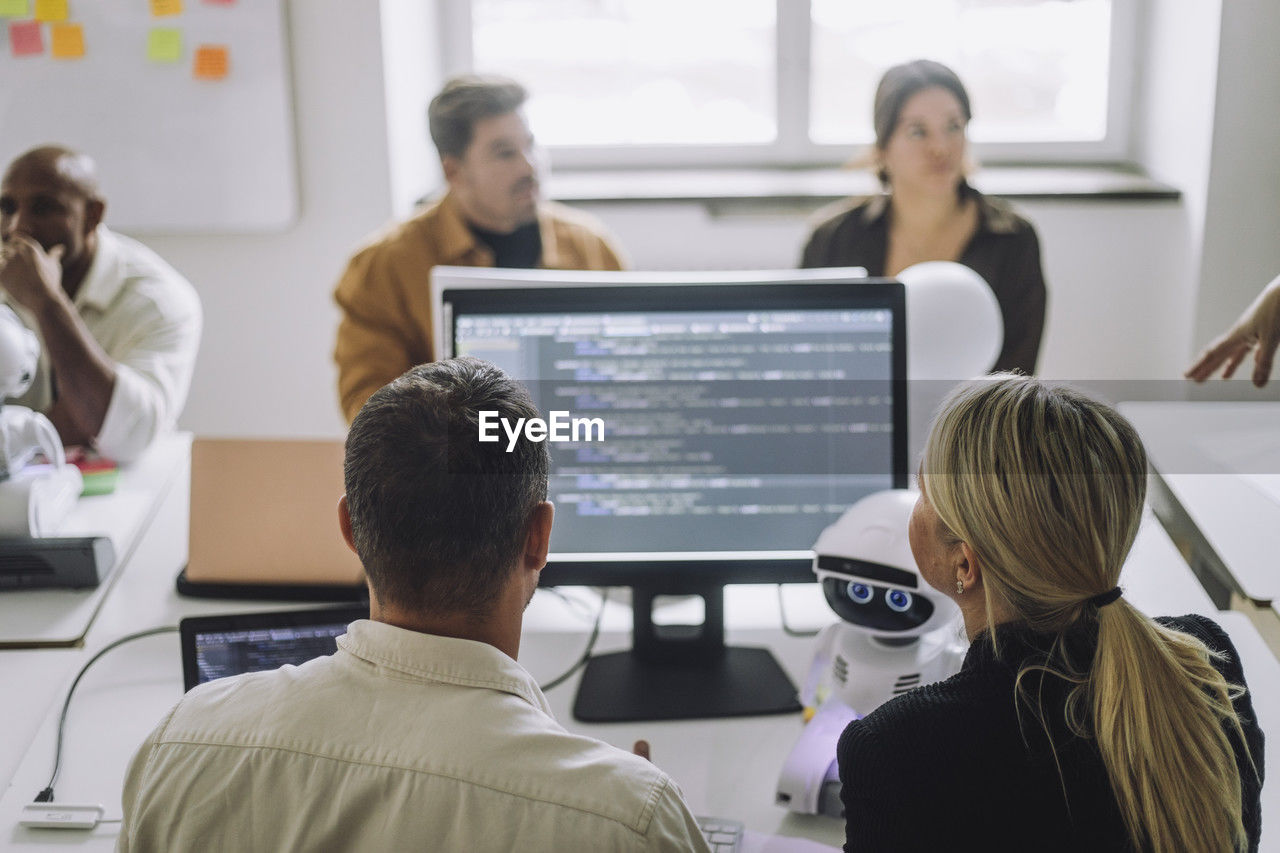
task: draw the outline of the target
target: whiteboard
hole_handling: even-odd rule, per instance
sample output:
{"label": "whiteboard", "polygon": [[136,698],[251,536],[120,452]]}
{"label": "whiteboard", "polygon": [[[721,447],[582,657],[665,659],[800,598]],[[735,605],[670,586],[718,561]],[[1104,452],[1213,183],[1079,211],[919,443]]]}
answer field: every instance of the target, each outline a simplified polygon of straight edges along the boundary
{"label": "whiteboard", "polygon": [[[0,162],[7,164],[20,152],[51,141],[81,150],[96,160],[107,207],[107,221],[117,229],[138,233],[169,234],[284,230],[297,219],[298,195],[283,0],[166,0],[181,13],[154,18],[151,0],[67,0],[68,23],[82,25],[84,56],[75,60],[52,57],[52,23],[41,23],[44,51],[37,55],[15,55],[9,31],[12,22],[30,20],[40,0],[30,0],[28,18],[0,18]],[[227,76],[219,80],[197,79],[192,71],[198,45],[225,45],[229,55]],[[180,29],[182,41],[178,61],[159,62],[148,59],[148,41],[152,28]]]}

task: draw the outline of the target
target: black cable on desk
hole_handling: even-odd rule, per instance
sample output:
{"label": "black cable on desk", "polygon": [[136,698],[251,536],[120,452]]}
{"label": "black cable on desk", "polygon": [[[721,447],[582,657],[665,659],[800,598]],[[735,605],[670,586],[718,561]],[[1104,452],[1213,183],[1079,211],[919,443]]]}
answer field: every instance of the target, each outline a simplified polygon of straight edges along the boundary
{"label": "black cable on desk", "polygon": [[540,690],[545,693],[565,682],[588,662],[597,640],[608,597],[608,588],[600,588],[600,603],[587,644],[580,658],[565,672],[543,685],[539,685]]}
{"label": "black cable on desk", "polygon": [[123,636],[106,645],[96,653],[83,665],[70,686],[62,707],[58,725],[53,770],[48,785],[38,793],[34,801],[38,803],[52,802],[54,798],[54,785],[59,774],[65,723],[72,696],[81,679],[91,666],[110,650],[131,641],[155,635],[167,633],[176,633],[179,629],[175,626],[166,626],[147,630]]}

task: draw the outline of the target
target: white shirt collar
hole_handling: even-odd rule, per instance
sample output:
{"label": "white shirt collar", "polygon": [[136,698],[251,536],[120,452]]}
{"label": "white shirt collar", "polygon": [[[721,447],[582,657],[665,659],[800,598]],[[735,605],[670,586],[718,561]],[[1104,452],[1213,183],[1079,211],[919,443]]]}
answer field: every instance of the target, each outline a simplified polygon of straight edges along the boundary
{"label": "white shirt collar", "polygon": [[339,648],[365,661],[412,678],[498,690],[518,696],[553,717],[549,704],[534,680],[522,666],[494,646],[481,642],[422,633],[363,618],[353,622],[337,641]]}
{"label": "white shirt collar", "polygon": [[119,266],[122,262],[117,236],[104,225],[99,224],[95,232],[97,245],[93,260],[75,297],[74,304],[78,309],[89,306],[102,310],[111,304],[125,284],[128,277],[120,273]]}

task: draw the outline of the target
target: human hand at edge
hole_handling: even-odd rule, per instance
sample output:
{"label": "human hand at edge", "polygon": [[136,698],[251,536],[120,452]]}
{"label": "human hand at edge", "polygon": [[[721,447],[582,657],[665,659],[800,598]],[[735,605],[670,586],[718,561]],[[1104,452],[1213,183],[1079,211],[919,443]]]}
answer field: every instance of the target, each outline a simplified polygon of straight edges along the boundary
{"label": "human hand at edge", "polygon": [[1251,350],[1255,353],[1255,364],[1252,379],[1254,385],[1260,388],[1266,385],[1270,377],[1272,366],[1280,341],[1280,276],[1266,286],[1261,293],[1228,330],[1213,341],[1202,353],[1198,359],[1184,374],[1186,378],[1201,382],[1212,376],[1217,369],[1225,363],[1221,377],[1228,380]]}
{"label": "human hand at edge", "polygon": [[0,284],[16,302],[32,311],[38,312],[40,307],[61,294],[63,273],[61,261],[66,248],[62,245],[54,245],[47,253],[38,242],[24,234],[13,234],[0,251]]}
{"label": "human hand at edge", "polygon": [[633,754],[651,762],[651,755],[650,744],[645,740],[637,740],[633,746]]}

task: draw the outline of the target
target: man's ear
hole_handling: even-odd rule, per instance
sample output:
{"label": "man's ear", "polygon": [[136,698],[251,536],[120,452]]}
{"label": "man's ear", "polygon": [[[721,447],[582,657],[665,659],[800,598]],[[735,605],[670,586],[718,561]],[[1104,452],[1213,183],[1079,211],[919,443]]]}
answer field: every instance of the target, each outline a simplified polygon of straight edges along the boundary
{"label": "man's ear", "polygon": [[354,541],[351,525],[350,513],[346,495],[344,493],[337,504],[339,525],[345,542],[352,552],[358,553]]}
{"label": "man's ear", "polygon": [[524,552],[522,558],[522,567],[527,570],[540,571],[546,565],[549,548],[549,543],[554,517],[554,505],[548,501],[542,501],[536,506],[531,514],[526,534]]}
{"label": "man's ear", "polygon": [[457,179],[462,166],[461,159],[453,155],[443,155],[441,158],[441,163],[443,175],[447,183],[452,187]]}
{"label": "man's ear", "polygon": [[980,588],[982,581],[982,565],[978,556],[968,543],[961,541],[957,547],[955,563],[956,579],[964,582],[965,590]]}
{"label": "man's ear", "polygon": [[86,203],[86,233],[92,233],[102,221],[105,213],[105,201],[98,199],[89,199]]}

